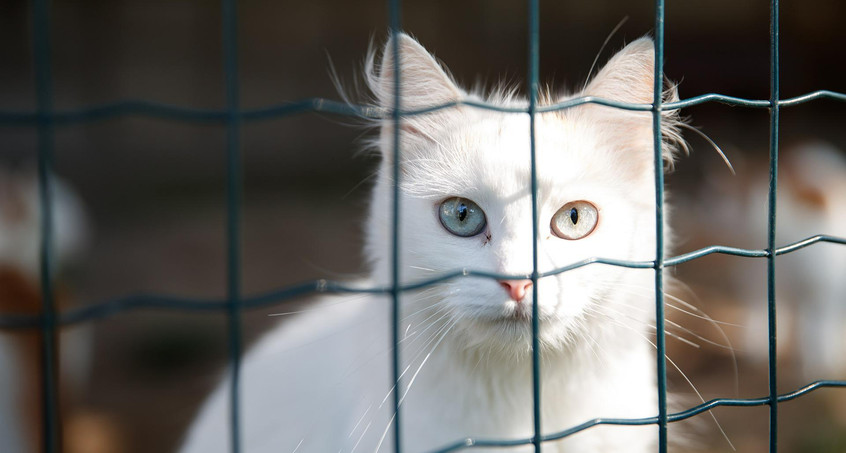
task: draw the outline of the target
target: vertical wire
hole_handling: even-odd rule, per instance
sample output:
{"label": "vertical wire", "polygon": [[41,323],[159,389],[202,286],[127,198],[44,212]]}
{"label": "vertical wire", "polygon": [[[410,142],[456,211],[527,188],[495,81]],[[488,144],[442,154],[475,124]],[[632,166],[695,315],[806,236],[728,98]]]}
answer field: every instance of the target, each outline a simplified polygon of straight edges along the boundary
{"label": "vertical wire", "polygon": [[667,451],[668,446],[667,427],[668,418],[667,407],[667,393],[665,329],[663,286],[664,254],[664,184],[661,121],[663,94],[664,25],[664,0],[655,0],[655,55],[654,59],[653,126],[656,220],[656,258],[654,263],[655,283],[656,332],[658,401],[659,451],[663,453]]}
{"label": "vertical wire", "polygon": [[528,73],[530,134],[532,224],[532,240],[533,266],[531,278],[533,295],[532,316],[532,378],[534,446],[535,452],[541,452],[541,376],[539,330],[538,251],[538,214],[536,152],[536,115],[538,92],[539,49],[539,0],[529,0],[529,22],[528,26],[529,50]]}
{"label": "vertical wire", "polygon": [[61,432],[58,408],[58,388],[57,384],[58,360],[56,348],[57,330],[52,270],[53,266],[53,188],[52,175],[54,146],[53,97],[51,58],[50,9],[49,0],[35,0],[33,4],[33,45],[37,100],[38,165],[40,214],[40,281],[42,301],[41,348],[41,366],[43,451],[51,453],[61,451],[60,436]]}
{"label": "vertical wire", "polygon": [[227,289],[228,311],[228,333],[231,374],[229,394],[230,398],[230,446],[233,453],[241,452],[240,411],[240,378],[242,337],[241,326],[241,282],[240,227],[242,186],[241,175],[239,97],[239,84],[237,50],[237,7],[236,0],[222,0],[222,39],[224,63],[227,117],[227,135],[226,152],[227,174],[226,186],[227,220]]}
{"label": "vertical wire", "polygon": [[769,369],[770,443],[770,452],[777,452],[778,411],[777,366],[777,350],[775,287],[775,272],[777,180],[778,160],[779,110],[779,9],[778,0],[771,0],[770,21],[770,117],[770,138],[768,212],[767,280],[767,286],[768,296],[767,300],[768,320]]}
{"label": "vertical wire", "polygon": [[398,453],[402,451],[400,402],[402,391],[400,372],[400,292],[399,253],[400,175],[400,140],[401,106],[401,65],[399,43],[399,34],[401,30],[401,13],[399,0],[389,0],[389,15],[392,59],[394,63],[393,74],[394,89],[393,98],[394,102],[392,115],[393,129],[393,192],[392,207],[393,215],[391,245],[392,249],[392,264],[391,289],[392,303],[391,307],[392,365],[392,381],[395,385],[393,402],[394,408],[394,452]]}

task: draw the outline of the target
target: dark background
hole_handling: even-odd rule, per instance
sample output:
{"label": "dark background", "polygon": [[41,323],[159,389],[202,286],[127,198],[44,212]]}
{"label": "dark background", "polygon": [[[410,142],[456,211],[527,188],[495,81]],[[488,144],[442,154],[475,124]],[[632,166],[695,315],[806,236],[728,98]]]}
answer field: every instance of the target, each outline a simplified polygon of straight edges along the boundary
{"label": "dark background", "polygon": [[[225,128],[221,125],[175,121],[139,116],[124,116],[56,127],[56,173],[76,188],[86,205],[91,227],[87,254],[62,277],[76,307],[142,291],[204,298],[224,298],[226,291],[225,218]],[[242,133],[244,173],[243,270],[244,293],[254,294],[313,278],[342,279],[361,271],[360,228],[368,186],[362,183],[377,163],[359,152],[364,131],[348,118],[309,113],[243,124]],[[129,98],[203,109],[223,109],[225,102],[220,7],[216,1],[57,0],[52,3],[53,84],[56,110],[67,111]],[[84,451],[141,452],[173,450],[202,397],[210,390],[226,357],[225,316],[143,311],[124,313],[88,324],[92,338],[89,376],[64,405],[67,451],[80,451],[78,436],[102,441]],[[239,4],[239,65],[242,108],[258,108],[311,97],[339,98],[328,71],[330,58],[343,81],[352,87],[371,39],[381,44],[388,32],[385,1],[249,1]],[[763,1],[668,1],[665,30],[666,74],[679,84],[682,99],[711,92],[758,100],[769,98],[769,4]],[[524,2],[502,0],[450,1],[404,1],[402,26],[445,63],[464,86],[480,81],[526,83],[527,9]],[[629,18],[600,57],[600,64],[625,43],[653,31],[652,1],[541,1],[540,67],[542,80],[556,86],[579,87],[607,35],[623,17]],[[843,33],[846,3],[838,0],[786,1],[781,10],[781,95],[784,99],[820,89],[846,92],[846,40]],[[766,167],[769,137],[767,111],[709,103],[684,110],[695,125],[717,142],[735,163],[740,181],[753,181]],[[0,111],[34,111],[31,10],[26,1],[0,1]],[[843,392],[827,390],[782,406],[782,451],[843,451],[846,414],[830,401],[844,401]],[[846,150],[846,105],[829,99],[782,110],[781,135],[784,149],[814,138]],[[729,258],[713,257],[679,267],[677,274],[699,297],[699,305],[715,318],[742,323],[740,293],[719,273]],[[706,398],[732,397],[734,374],[728,353],[705,346],[699,351],[680,350],[677,360]],[[695,200],[723,168],[708,143],[688,133],[694,151],[666,181],[678,200]],[[761,408],[722,408],[714,411],[740,452],[766,450],[767,409]],[[35,127],[0,125],[0,164],[19,168],[35,165],[37,140]],[[740,239],[701,226],[694,203],[679,203],[681,251]],[[741,397],[767,394],[764,366],[739,354]],[[245,315],[246,337],[253,340],[268,324],[268,313],[290,310],[287,305]],[[708,451],[730,450],[710,421],[701,422]],[[780,364],[784,390],[799,386],[788,354]],[[729,245],[763,248],[765,232],[749,241]],[[689,393],[682,379],[671,370],[673,386]]]}

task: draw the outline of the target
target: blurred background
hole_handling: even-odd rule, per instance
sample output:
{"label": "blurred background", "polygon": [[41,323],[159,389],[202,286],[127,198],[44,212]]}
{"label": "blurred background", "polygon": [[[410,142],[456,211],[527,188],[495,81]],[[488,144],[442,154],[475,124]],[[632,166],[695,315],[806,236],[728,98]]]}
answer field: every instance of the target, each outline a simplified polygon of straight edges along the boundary
{"label": "blurred background", "polygon": [[[60,274],[60,305],[65,308],[84,306],[142,292],[201,298],[226,297],[225,202],[225,126],[215,123],[196,123],[138,116],[122,116],[56,127],[55,172],[64,183]],[[360,233],[370,175],[377,161],[358,152],[368,134],[349,118],[311,113],[244,123],[241,133],[244,169],[243,290],[248,296],[314,278],[346,279],[362,273]],[[63,331],[61,385],[65,452],[172,452],[203,398],[217,382],[227,357],[225,316],[133,310]],[[201,109],[223,109],[225,99],[219,3],[196,0],[54,0],[51,13],[53,85],[56,110],[71,111],[127,98]],[[248,0],[238,6],[241,107],[258,108],[313,97],[340,99],[329,75],[330,59],[344,83],[354,85],[370,40],[382,41],[388,33],[386,1],[290,1]],[[674,285],[670,319],[695,335],[673,328],[699,347],[668,338],[669,354],[705,399],[767,395],[765,260],[712,255],[674,268],[673,275],[687,286]],[[688,132],[693,150],[667,178],[678,254],[714,244],[760,249],[766,246],[768,111],[708,103],[683,110],[692,123],[719,145],[735,166],[733,177],[707,140]],[[710,92],[755,99],[769,98],[769,7],[766,1],[687,0],[666,4],[666,75],[678,83],[682,99]],[[845,379],[846,248],[820,243],[779,259],[779,385],[782,393],[818,379]],[[779,245],[824,232],[846,238],[846,103],[820,100],[782,110]],[[449,67],[461,84],[508,82],[524,84],[527,65],[527,9],[524,2],[509,0],[404,1],[403,26]],[[542,80],[556,87],[580,88],[605,38],[624,17],[629,18],[599,57],[600,64],[625,43],[653,31],[653,3],[646,0],[585,1],[541,2],[540,68]],[[35,126],[0,124],[0,284],[0,309],[12,313],[37,308],[37,243],[34,189],[37,137]],[[846,38],[841,30],[846,4],[839,0],[786,1],[781,10],[781,97],[786,98],[821,89],[846,93]],[[780,406],[780,452],[846,452],[846,391],[824,389]],[[0,112],[32,112],[36,108],[31,4],[17,0],[0,1]],[[739,452],[767,451],[768,407],[720,408],[712,411]],[[2,331],[0,375],[33,391],[38,382],[32,338]],[[307,299],[245,313],[246,344],[275,322],[267,314],[293,310]],[[704,451],[732,451],[707,414],[693,421]],[[684,377],[670,368],[671,389],[695,403],[698,399]],[[16,403],[0,400],[19,423],[37,419],[37,403],[15,416]],[[37,438],[37,428],[28,426],[20,437]]]}

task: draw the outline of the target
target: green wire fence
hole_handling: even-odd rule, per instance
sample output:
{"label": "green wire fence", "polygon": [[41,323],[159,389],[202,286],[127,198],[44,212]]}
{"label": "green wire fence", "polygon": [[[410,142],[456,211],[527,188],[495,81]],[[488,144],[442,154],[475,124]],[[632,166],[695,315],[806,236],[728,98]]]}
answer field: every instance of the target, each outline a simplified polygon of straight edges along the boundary
{"label": "green wire fence", "polygon": [[[241,218],[242,176],[240,136],[241,123],[315,112],[389,119],[398,124],[405,117],[461,105],[504,112],[527,113],[530,118],[532,205],[534,214],[538,208],[535,157],[535,116],[539,113],[562,110],[590,102],[622,109],[652,112],[653,120],[656,217],[656,252],[654,261],[622,261],[595,257],[548,272],[539,272],[537,241],[533,244],[533,269],[531,281],[589,265],[607,265],[655,270],[658,391],[658,415],[639,419],[594,419],[556,433],[541,433],[540,366],[537,305],[532,309],[534,436],[521,439],[461,439],[436,451],[447,452],[473,447],[531,445],[540,452],[544,442],[563,438],[597,425],[658,425],[660,453],[668,451],[667,423],[683,420],[720,406],[769,406],[770,452],[777,452],[778,404],[824,387],[846,387],[846,381],[817,381],[787,393],[778,393],[776,366],[775,257],[821,242],[846,245],[846,238],[819,235],[776,248],[775,237],[780,109],[823,98],[846,102],[846,94],[822,90],[789,99],[779,98],[779,1],[770,0],[770,99],[762,100],[745,99],[717,94],[708,94],[671,103],[662,103],[664,42],[664,0],[655,0],[655,80],[653,104],[628,104],[591,97],[578,98],[543,107],[538,106],[539,0],[529,0],[528,109],[506,108],[470,101],[459,101],[417,111],[403,111],[401,103],[401,67],[396,67],[394,105],[390,112],[321,99],[310,99],[252,110],[240,109],[239,89],[236,0],[221,0],[226,106],[221,110],[196,109],[143,101],[126,100],[87,108],[64,111],[53,108],[50,0],[32,0],[32,36],[37,108],[35,112],[0,111],[0,125],[32,126],[37,129],[41,224],[40,270],[43,305],[40,315],[0,315],[0,329],[39,329],[43,336],[41,347],[44,452],[59,452],[61,424],[58,409],[56,336],[59,326],[88,322],[139,309],[158,309],[194,312],[210,311],[227,313],[231,377],[230,398],[231,452],[241,452],[239,383],[242,341],[241,311],[279,303],[307,293],[378,293],[392,295],[393,381],[397,383],[394,399],[394,450],[402,451],[400,380],[399,324],[402,293],[459,277],[514,278],[465,268],[424,281],[402,285],[399,275],[399,127],[394,127],[392,260],[393,268],[391,286],[361,289],[326,280],[312,281],[253,296],[241,294]],[[56,311],[53,284],[53,221],[51,208],[53,153],[56,127],[127,115],[153,117],[178,121],[218,123],[226,125],[227,295],[224,300],[179,298],[156,294],[135,294],[64,312]],[[712,102],[770,110],[770,175],[767,249],[757,250],[712,246],[679,256],[665,257],[663,238],[663,180],[661,112]],[[769,395],[758,398],[745,399],[717,398],[676,413],[668,413],[664,326],[663,269],[712,254],[721,254],[766,259],[768,267],[769,373]],[[401,0],[388,0],[390,32],[401,31]],[[395,61],[400,61],[397,40],[391,50]],[[538,237],[537,216],[533,215],[533,236]],[[538,300],[538,284],[533,285],[533,297]]]}

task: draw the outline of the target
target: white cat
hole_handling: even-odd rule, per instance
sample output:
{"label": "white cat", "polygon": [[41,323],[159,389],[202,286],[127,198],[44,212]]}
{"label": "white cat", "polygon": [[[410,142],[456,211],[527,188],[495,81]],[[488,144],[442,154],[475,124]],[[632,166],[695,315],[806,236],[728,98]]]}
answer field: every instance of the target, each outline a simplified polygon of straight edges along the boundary
{"label": "white cat", "polygon": [[[530,119],[526,113],[501,113],[463,105],[401,120],[400,269],[402,282],[417,282],[463,268],[516,276],[512,279],[458,278],[401,295],[402,418],[404,452],[429,451],[465,438],[508,439],[532,437],[531,315],[533,300],[531,281],[524,278],[532,272],[532,215],[530,165]],[[310,311],[274,329],[247,354],[242,368],[242,437],[244,452],[357,452],[392,451],[393,396],[391,379],[390,300],[386,295],[328,296]],[[539,234],[538,271],[547,272],[590,257],[639,260],[655,259],[655,209],[652,114],[588,104],[536,117]],[[596,264],[538,279],[542,381],[542,432],[553,433],[597,417],[648,417],[657,415],[656,362],[648,325],[654,325],[654,271]],[[402,109],[413,110],[460,100],[486,101],[495,105],[524,108],[529,104],[503,89],[487,96],[464,92],[425,49],[410,37],[400,34]],[[619,51],[584,89],[570,97],[542,93],[542,104],[587,95],[633,103],[653,102],[653,41],[642,37]],[[363,286],[390,286],[391,263],[393,124],[385,119],[376,145],[383,158],[371,199],[366,251],[372,263],[371,277]],[[636,427],[600,426],[544,445],[544,451],[593,452],[644,452],[656,448],[657,427],[651,425]],[[198,414],[182,449],[185,453],[229,451],[228,380],[220,385]],[[377,70],[372,51],[367,66],[367,82],[379,108],[392,109],[394,64],[389,41]],[[680,142],[676,111],[663,114],[664,158],[669,165]],[[531,451],[531,445],[508,451]],[[675,100],[674,88],[664,94]]]}

